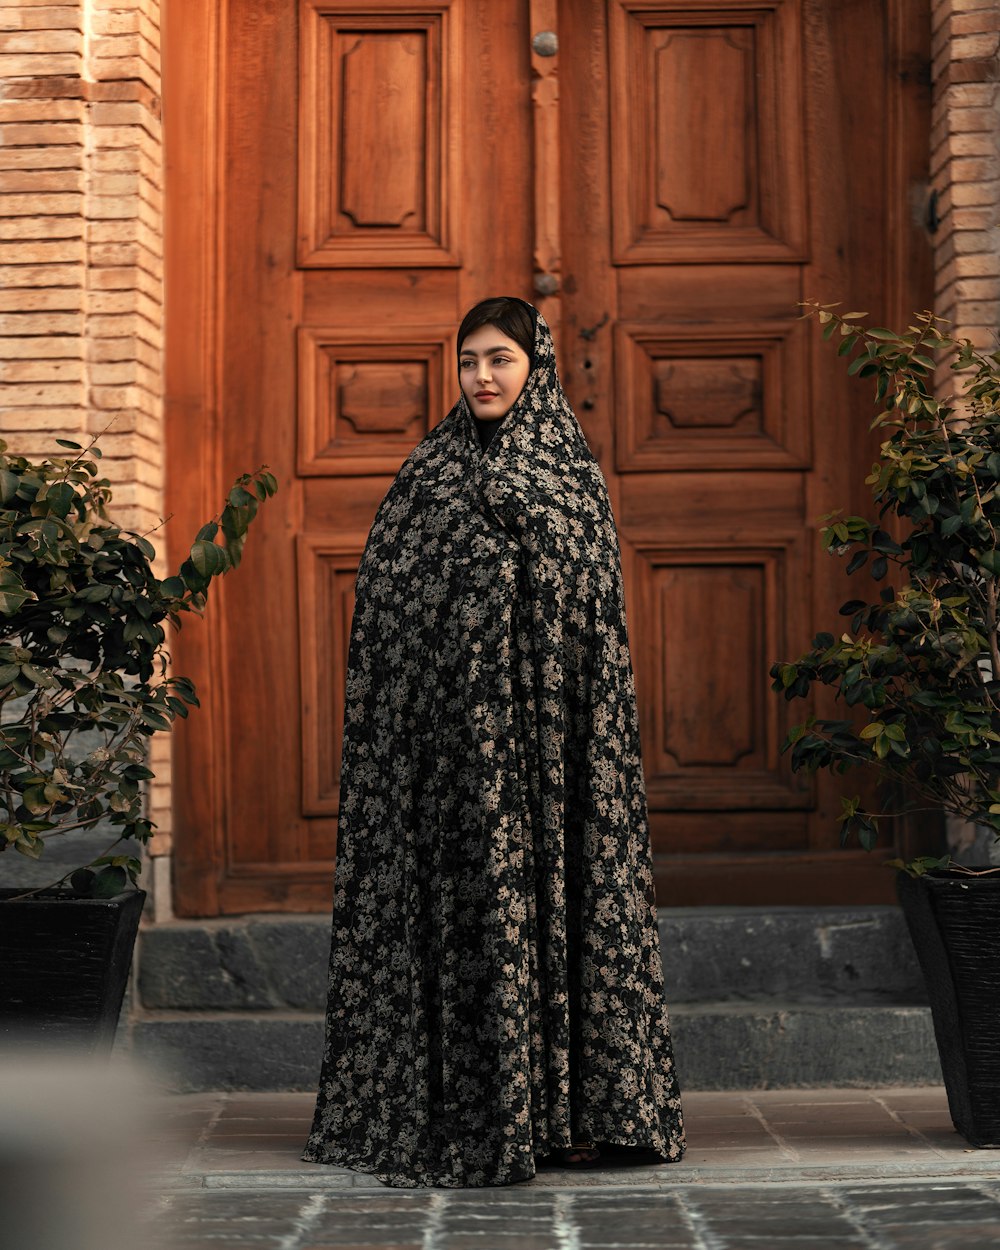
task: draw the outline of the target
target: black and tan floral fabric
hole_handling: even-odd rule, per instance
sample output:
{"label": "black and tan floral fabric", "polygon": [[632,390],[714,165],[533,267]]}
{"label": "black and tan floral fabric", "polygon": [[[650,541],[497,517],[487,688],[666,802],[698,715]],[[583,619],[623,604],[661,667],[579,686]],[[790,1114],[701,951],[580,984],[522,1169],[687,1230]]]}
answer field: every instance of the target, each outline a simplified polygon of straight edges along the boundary
{"label": "black and tan floral fabric", "polygon": [[680,1160],[684,1146],[655,917],[646,805],[616,532],[604,479],[559,384],[549,328],[536,310],[535,361],[523,391],[484,452],[464,397],[409,455],[379,508],[358,571],[349,659],[325,1047],[314,1120],[302,1160],[356,1168],[394,1186],[487,1186],[531,1178],[538,1159],[580,1140],[650,1147],[667,1160]]}

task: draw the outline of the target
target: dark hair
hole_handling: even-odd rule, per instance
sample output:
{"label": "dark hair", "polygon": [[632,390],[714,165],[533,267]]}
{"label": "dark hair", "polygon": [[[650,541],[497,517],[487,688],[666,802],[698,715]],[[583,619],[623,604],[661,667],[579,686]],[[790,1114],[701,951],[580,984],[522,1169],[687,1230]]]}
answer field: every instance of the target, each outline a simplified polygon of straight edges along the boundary
{"label": "dark hair", "polygon": [[527,354],[532,365],[534,360],[535,319],[530,305],[516,297],[496,297],[481,301],[468,311],[460,325],[457,342],[459,356],[465,339],[471,334],[488,324],[494,326],[520,346]]}

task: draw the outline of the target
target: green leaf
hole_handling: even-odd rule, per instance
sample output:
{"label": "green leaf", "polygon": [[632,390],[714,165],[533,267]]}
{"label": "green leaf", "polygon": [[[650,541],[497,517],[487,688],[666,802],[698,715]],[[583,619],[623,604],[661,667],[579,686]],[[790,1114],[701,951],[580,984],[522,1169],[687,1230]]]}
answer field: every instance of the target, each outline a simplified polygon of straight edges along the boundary
{"label": "green leaf", "polygon": [[96,603],[103,602],[110,598],[113,587],[110,585],[99,583],[84,586],[75,596],[78,601],[89,603]]}
{"label": "green leaf", "polygon": [[872,851],[877,843],[877,829],[867,820],[863,820],[858,829],[858,839],[863,849],[867,851]]}
{"label": "green leaf", "polygon": [[240,508],[251,505],[256,503],[255,497],[242,486],[234,486],[229,493],[228,499],[230,504],[235,508]]}
{"label": "green leaf", "polygon": [[993,576],[1000,576],[1000,551],[994,550],[986,551],[979,553],[977,557],[979,565],[986,570]]}
{"label": "green leaf", "polygon": [[945,519],[941,525],[941,534],[946,537],[950,536],[957,532],[961,527],[963,523],[963,519],[960,515],[956,514]]}
{"label": "green leaf", "polygon": [[84,897],[93,897],[93,885],[96,875],[90,868],[81,868],[74,871],[70,877],[70,885],[77,894]]}
{"label": "green leaf", "polygon": [[127,778],[135,780],[150,779],[154,777],[155,773],[147,767],[137,764],[131,764],[124,769],[122,775]]}
{"label": "green leaf", "polygon": [[119,866],[110,866],[101,869],[96,875],[93,884],[93,897],[104,899],[114,897],[125,889],[127,882],[127,875],[125,869]]}
{"label": "green leaf", "polygon": [[34,684],[44,687],[49,687],[56,683],[51,673],[47,670],[31,664],[21,664],[21,673],[26,679]]}
{"label": "green leaf", "polygon": [[15,499],[21,480],[19,476],[7,468],[0,468],[0,503],[7,504]]}
{"label": "green leaf", "polygon": [[191,562],[199,575],[205,578],[209,578],[221,572],[227,567],[226,556],[222,549],[214,543],[198,540],[193,544],[190,554]]}
{"label": "green leaf", "polygon": [[32,591],[25,589],[22,585],[2,584],[2,578],[0,578],[0,614],[10,617],[15,615],[22,607],[25,602],[32,601],[37,601],[37,595]]}
{"label": "green leaf", "polygon": [[163,714],[151,708],[147,707],[140,714],[140,720],[145,724],[155,729],[169,729],[171,724],[169,718]]}
{"label": "green leaf", "polygon": [[73,441],[60,438],[55,439],[57,445],[74,450],[83,450],[82,445]]}
{"label": "green leaf", "polygon": [[76,496],[72,486],[65,482],[59,482],[49,488],[46,497],[46,501],[53,512],[61,518],[66,518]]}
{"label": "green leaf", "polygon": [[187,589],[182,578],[176,575],[167,578],[160,582],[159,587],[160,592],[163,596],[171,598],[183,598]]}

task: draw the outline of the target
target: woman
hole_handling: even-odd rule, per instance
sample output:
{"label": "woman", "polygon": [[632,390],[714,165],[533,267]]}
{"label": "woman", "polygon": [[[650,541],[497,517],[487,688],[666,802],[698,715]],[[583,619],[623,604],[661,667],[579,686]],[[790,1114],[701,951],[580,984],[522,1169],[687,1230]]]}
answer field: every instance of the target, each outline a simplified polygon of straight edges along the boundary
{"label": "woman", "polygon": [[580,1165],[595,1161],[599,1142],[650,1147],[670,1161],[684,1153],[682,1119],[664,1000],[633,680],[628,649],[617,538],[604,479],[559,384],[550,329],[531,304],[505,297],[482,302],[468,313],[458,333],[460,400],[407,458],[378,510],[358,572],[349,657],[326,1041],[314,1122],[302,1159],[358,1169],[394,1186],[485,1186],[530,1179],[542,1158]]}

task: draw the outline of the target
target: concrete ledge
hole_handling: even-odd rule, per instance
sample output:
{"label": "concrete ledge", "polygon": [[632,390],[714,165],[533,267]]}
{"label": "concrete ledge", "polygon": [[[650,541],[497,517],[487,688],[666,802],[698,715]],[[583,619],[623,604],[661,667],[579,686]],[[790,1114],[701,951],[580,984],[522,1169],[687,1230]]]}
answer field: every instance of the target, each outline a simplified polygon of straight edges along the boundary
{"label": "concrete ledge", "polygon": [[[658,922],[669,1004],[719,1001],[867,1005],[921,1005],[927,1000],[900,908],[872,906],[855,908],[663,909]],[[325,1012],[331,925],[329,916],[269,917],[256,915],[237,919],[176,922],[142,928],[137,953],[139,999],[147,1010]]]}
{"label": "concrete ledge", "polygon": [[[670,1012],[681,1091],[758,1088],[867,1087],[937,1084],[942,1081],[928,1008],[915,1007],[771,1007],[712,1005],[679,1006]],[[323,1014],[175,1013],[146,1013],[132,1022],[131,1046],[138,1059],[152,1063],[167,1090],[177,1092],[212,1090],[312,1090],[317,1086],[321,1060],[324,1022]]]}
{"label": "concrete ledge", "polygon": [[[907,1178],[949,1181],[985,1177],[1000,1180],[1000,1160],[988,1157],[970,1157],[959,1161],[922,1159],[902,1162],[877,1161],[852,1165],[837,1164],[748,1167],[705,1167],[671,1164],[645,1170],[633,1168],[618,1176],[599,1173],[540,1172],[527,1184],[532,1189],[554,1190],[583,1189],[588,1191],[675,1188],[680,1184],[736,1186],[781,1185],[792,1187],[879,1181],[889,1186]],[[330,1189],[386,1193],[388,1187],[365,1174],[346,1174],[316,1165],[310,1170],[253,1170],[225,1172],[162,1172],[149,1178],[156,1192],[207,1189],[250,1191],[277,1190],[320,1191]]]}

